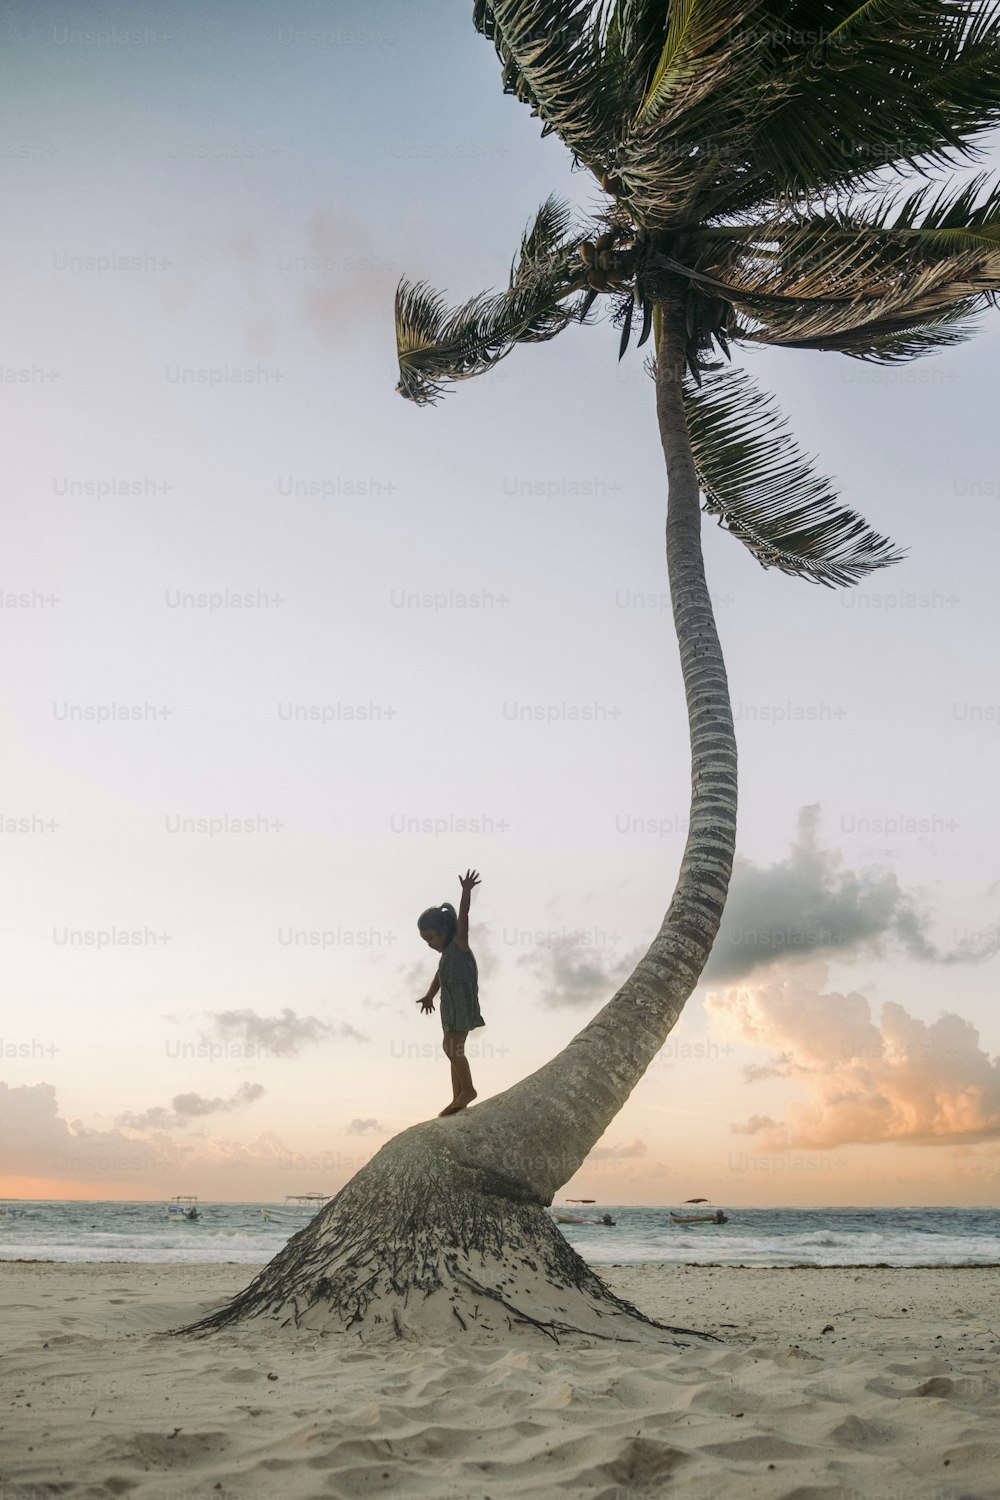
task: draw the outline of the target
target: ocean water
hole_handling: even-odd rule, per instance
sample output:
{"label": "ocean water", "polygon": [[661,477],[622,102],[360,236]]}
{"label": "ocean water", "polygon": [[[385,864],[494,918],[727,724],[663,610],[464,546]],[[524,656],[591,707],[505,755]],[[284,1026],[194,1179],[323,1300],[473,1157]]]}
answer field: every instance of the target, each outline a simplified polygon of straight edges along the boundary
{"label": "ocean water", "polygon": [[[671,1223],[668,1208],[595,1205],[584,1208],[555,1206],[555,1211],[599,1217],[607,1212],[616,1220],[615,1227],[560,1225],[561,1233],[593,1264],[650,1262],[736,1264],[757,1266],[930,1265],[1000,1264],[1000,1208],[727,1208],[728,1224],[683,1226]],[[265,1263],[312,1217],[309,1211],[281,1205],[199,1203],[200,1219],[195,1223],[168,1220],[162,1202],[36,1202],[0,1200],[0,1260],[127,1261],[158,1263]],[[262,1206],[276,1216],[270,1223],[261,1212]]]}
{"label": "ocean water", "polygon": [[[650,1262],[760,1266],[931,1265],[1000,1264],[1000,1208],[725,1208],[729,1221],[723,1225],[677,1225],[669,1220],[669,1208],[596,1207],[566,1209],[569,1213],[608,1214],[617,1221],[615,1227],[559,1225],[577,1251],[594,1264]],[[678,1207],[675,1212],[692,1213],[698,1210]]]}

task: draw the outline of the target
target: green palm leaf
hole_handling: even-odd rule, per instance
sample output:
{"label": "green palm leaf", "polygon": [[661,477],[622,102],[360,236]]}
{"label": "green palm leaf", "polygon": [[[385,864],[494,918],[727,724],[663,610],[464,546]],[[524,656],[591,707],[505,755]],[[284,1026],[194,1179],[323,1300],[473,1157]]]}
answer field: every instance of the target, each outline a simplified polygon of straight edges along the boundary
{"label": "green palm leaf", "polygon": [[665,33],[655,67],[615,153],[615,180],[621,183],[620,196],[636,224],[653,231],[701,214],[701,204],[731,169],[741,167],[749,118],[777,107],[782,92],[770,83],[762,63],[764,48],[761,38],[741,25],[752,11],[752,0],[734,5],[731,0],[675,0],[668,10]]}
{"label": "green palm leaf", "polygon": [[748,172],[741,186],[741,203],[760,202],[767,196],[779,200],[848,190],[875,182],[884,169],[952,167],[959,161],[977,159],[983,132],[1000,120],[1000,4],[992,0],[876,0],[860,6],[824,5],[761,7],[755,10],[756,25],[770,15],[777,34],[791,37],[784,60],[777,56],[773,80],[784,96],[776,110],[762,110],[756,120],[748,119],[745,145]]}
{"label": "green palm leaf", "polygon": [[770,398],[742,371],[730,369],[707,376],[700,387],[686,380],[684,398],[695,461],[708,512],[718,516],[722,525],[742,541],[764,567],[772,567],[830,586],[854,583],[874,570],[900,560],[902,555],[889,540],[876,534],[860,516],[843,506],[829,480],[816,474],[791,437],[785,420]]}
{"label": "green palm leaf", "polygon": [[604,41],[604,55],[606,67],[611,76],[621,81],[623,100],[623,118],[633,116],[640,108],[663,51],[664,41],[664,6],[661,0],[615,0],[608,13]]}
{"label": "green palm leaf", "polygon": [[899,196],[889,194],[865,206],[862,216],[867,224],[910,245],[915,244],[925,251],[953,254],[957,251],[991,251],[1000,253],[1000,184],[994,184],[982,197],[989,180],[986,174],[978,174],[968,182],[952,189],[931,184],[915,191],[900,204]]}
{"label": "green palm leaf", "polygon": [[732,34],[739,35],[738,24],[749,13],[750,5],[736,6],[723,0],[674,0],[667,9],[666,32],[656,67],[648,84],[635,123],[645,125],[665,116],[683,113],[690,97],[702,97],[713,88],[717,58],[711,58],[712,66],[706,66],[713,51],[730,34],[730,47],[723,52],[727,60],[738,50],[746,50],[746,43],[740,42],[740,48],[732,47]]}
{"label": "green palm leaf", "polygon": [[942,188],[925,181],[902,196],[885,188],[886,169],[902,177],[977,158],[985,130],[1000,120],[1000,0],[552,0],[474,0],[474,22],[501,58],[504,83],[594,173],[609,197],[594,215],[605,232],[592,242],[574,235],[567,207],[550,199],[524,237],[505,292],[480,295],[454,310],[425,285],[400,284],[396,308],[401,392],[417,402],[433,401],[453,382],[491,368],[519,342],[541,342],[588,313],[598,295],[613,292],[624,353],[639,309],[659,335],[667,305],[679,311],[670,338],[683,341],[689,375],[684,395],[707,506],[766,565],[828,584],[850,583],[901,555],[842,502],[796,447],[778,410],[747,376],[711,362],[733,342],[834,351],[887,364],[948,347],[969,335],[977,313],[1000,296],[1000,189],[981,178]]}
{"label": "green palm leaf", "polygon": [[396,331],[400,378],[396,390],[419,405],[435,402],[453,383],[492,368],[520,342],[543,342],[553,337],[571,322],[580,320],[585,312],[582,298],[570,296],[581,289],[583,264],[574,254],[579,237],[570,233],[570,209],[552,196],[541,207],[531,228],[523,235],[520,254],[512,267],[507,291],[495,294],[483,293],[450,310],[442,297],[423,283],[400,282],[396,297]]}

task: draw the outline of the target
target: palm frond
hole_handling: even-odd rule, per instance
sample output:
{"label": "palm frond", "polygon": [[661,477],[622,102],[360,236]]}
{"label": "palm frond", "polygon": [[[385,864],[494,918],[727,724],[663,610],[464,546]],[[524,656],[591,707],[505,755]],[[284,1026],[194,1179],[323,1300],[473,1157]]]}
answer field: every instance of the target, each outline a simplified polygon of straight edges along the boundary
{"label": "palm frond", "polygon": [[644,98],[662,52],[664,41],[664,0],[613,0],[607,14],[604,41],[605,65],[610,75],[622,80],[623,118],[634,116]]}
{"label": "palm frond", "polygon": [[659,301],[676,296],[679,282],[686,282],[687,362],[695,382],[730,341],[838,351],[856,358],[894,362],[949,346],[968,335],[977,311],[1000,298],[1000,189],[984,181],[889,193],[883,177],[976,158],[983,131],[1000,120],[1000,0],[474,0],[474,23],[501,57],[505,89],[518,97],[595,172],[609,196],[596,214],[608,231],[594,245],[572,240],[568,209],[550,200],[524,237],[505,293],[482,295],[452,310],[424,284],[401,283],[396,304],[401,391],[416,401],[435,400],[450,383],[489,368],[520,342],[547,340],[573,319],[586,319],[600,293],[614,292],[623,353],[642,310],[644,340]]}
{"label": "palm frond", "polygon": [[739,25],[752,11],[752,0],[674,0],[668,10],[664,37],[655,67],[615,153],[615,173],[623,201],[635,222],[647,230],[664,229],[695,215],[700,198],[735,166],[740,169],[749,119],[763,109],[775,109],[781,92],[770,86],[760,64],[764,49],[761,39]]}
{"label": "palm frond", "polygon": [[781,347],[833,351],[868,362],[887,364],[904,363],[923,355],[935,353],[963,342],[977,331],[982,310],[981,301],[978,297],[945,306],[936,312],[891,316],[828,335],[774,340],[766,330],[746,331],[745,342],[780,342]]}
{"label": "palm frond", "polygon": [[956,277],[973,269],[987,280],[1000,265],[1000,185],[988,186],[985,174],[957,187],[924,186],[901,201],[898,190],[819,211],[778,211],[757,221],[703,227],[689,236],[698,267],[749,292],[833,298],[880,295],[893,286],[904,287],[929,267],[950,264]]}
{"label": "palm frond", "polygon": [[871,572],[900,560],[902,555],[889,540],[875,533],[860,516],[843,505],[829,480],[816,474],[791,437],[786,421],[769,396],[743,371],[730,368],[708,375],[700,386],[686,378],[683,394],[694,455],[706,510],[748,547],[761,564],[832,587],[853,584]]}
{"label": "palm frond", "polygon": [[527,284],[538,270],[547,271],[559,255],[580,239],[573,232],[573,210],[566,201],[550,195],[540,207],[532,224],[523,234],[518,257],[511,266],[510,286]]}
{"label": "palm frond", "polygon": [[759,325],[752,336],[755,341],[787,346],[840,348],[840,337],[853,343],[854,335],[918,327],[950,320],[952,312],[960,316],[992,298],[1000,285],[1000,265],[986,269],[958,258],[924,268],[907,279],[874,284],[868,297],[795,301],[795,295],[772,300],[766,307],[763,299],[734,295],[735,305],[750,308]]}
{"label": "palm frond", "polygon": [[775,58],[774,82],[785,92],[778,108],[747,122],[747,177],[741,186],[745,204],[748,182],[782,200],[872,185],[884,170],[947,168],[980,157],[983,133],[1000,120],[1000,67],[998,63],[999,0],[869,0],[858,6],[849,1],[844,5],[812,4],[777,10],[792,40]]}
{"label": "palm frond", "polygon": [[956,187],[929,184],[915,191],[901,202],[898,194],[887,194],[865,206],[861,215],[863,222],[887,235],[916,243],[930,251],[952,254],[958,251],[1000,251],[1000,183],[994,182],[983,172]]}
{"label": "palm frond", "polygon": [[543,133],[558,132],[574,154],[624,203],[637,226],[659,230],[690,222],[877,184],[885,171],[924,171],[979,157],[984,132],[1000,121],[1000,0],[738,0],[495,0],[474,0],[474,25],[493,43],[503,65],[504,89],[525,101],[542,121]]}
{"label": "palm frond", "polygon": [[[956,188],[925,187],[900,203],[897,193],[820,214],[791,213],[757,224],[710,227],[692,234],[688,248],[694,264],[681,272],[696,284],[713,290],[758,323],[753,340],[795,347],[890,350],[896,359],[905,351],[927,350],[958,341],[966,332],[958,327],[972,309],[984,306],[1000,294],[1000,191],[993,185],[983,198],[984,176]],[[655,255],[648,258],[654,272],[660,260],[673,275],[682,269],[674,259]],[[916,340],[898,340],[896,334],[923,329]]]}
{"label": "palm frond", "polygon": [[700,76],[711,71],[704,66],[708,53],[748,14],[749,6],[736,7],[721,0],[673,0],[666,12],[666,32],[656,67],[646,89],[635,123],[641,127],[666,115],[680,115],[692,94],[700,98],[711,86],[710,79]]}
{"label": "palm frond", "polygon": [[532,113],[542,120],[542,135],[557,132],[576,157],[600,176],[607,167],[619,112],[620,72],[604,67],[600,8],[591,0],[474,0],[473,22],[476,30],[492,42],[501,61],[504,91],[530,105]]}
{"label": "palm frond", "polygon": [[592,299],[572,295],[581,289],[583,265],[574,254],[579,237],[571,233],[571,212],[565,204],[550,196],[522,238],[520,256],[513,262],[507,291],[481,294],[450,310],[443,297],[424,284],[401,281],[396,293],[396,331],[400,378],[396,390],[419,405],[438,400],[453,383],[492,368],[519,343],[547,341],[572,322],[584,319]]}

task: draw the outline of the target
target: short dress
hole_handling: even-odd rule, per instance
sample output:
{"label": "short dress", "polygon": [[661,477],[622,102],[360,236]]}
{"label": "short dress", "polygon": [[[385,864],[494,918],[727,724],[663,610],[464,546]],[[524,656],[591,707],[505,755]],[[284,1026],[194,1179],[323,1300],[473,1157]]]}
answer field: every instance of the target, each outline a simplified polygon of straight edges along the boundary
{"label": "short dress", "polygon": [[480,1010],[478,996],[478,974],[476,960],[471,950],[462,950],[453,939],[442,951],[438,969],[440,989],[440,1017],[444,1031],[470,1031],[485,1024]]}

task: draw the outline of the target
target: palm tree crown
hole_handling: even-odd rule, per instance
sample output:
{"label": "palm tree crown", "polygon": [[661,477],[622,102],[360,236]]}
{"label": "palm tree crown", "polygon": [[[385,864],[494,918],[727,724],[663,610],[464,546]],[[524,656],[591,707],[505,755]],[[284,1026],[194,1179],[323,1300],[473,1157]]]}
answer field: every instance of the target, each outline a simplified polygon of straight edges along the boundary
{"label": "palm tree crown", "polygon": [[766,565],[830,585],[853,583],[902,554],[839,501],[832,484],[801,454],[773,402],[746,373],[726,365],[733,344],[829,350],[890,364],[949,346],[972,333],[976,314],[1000,290],[1000,188],[982,175],[941,185],[932,176],[978,160],[982,132],[1000,121],[1000,0],[771,0],[474,0],[474,25],[497,48],[505,84],[598,180],[605,196],[591,222],[578,226],[569,207],[550,197],[523,238],[506,289],[451,308],[424,284],[400,283],[395,304],[401,394],[421,404],[436,400],[451,383],[491,368],[518,343],[546,341],[572,322],[590,320],[599,296],[609,296],[625,353],[637,317],[643,344],[667,300],[683,297],[687,337],[684,401],[704,505]]}

